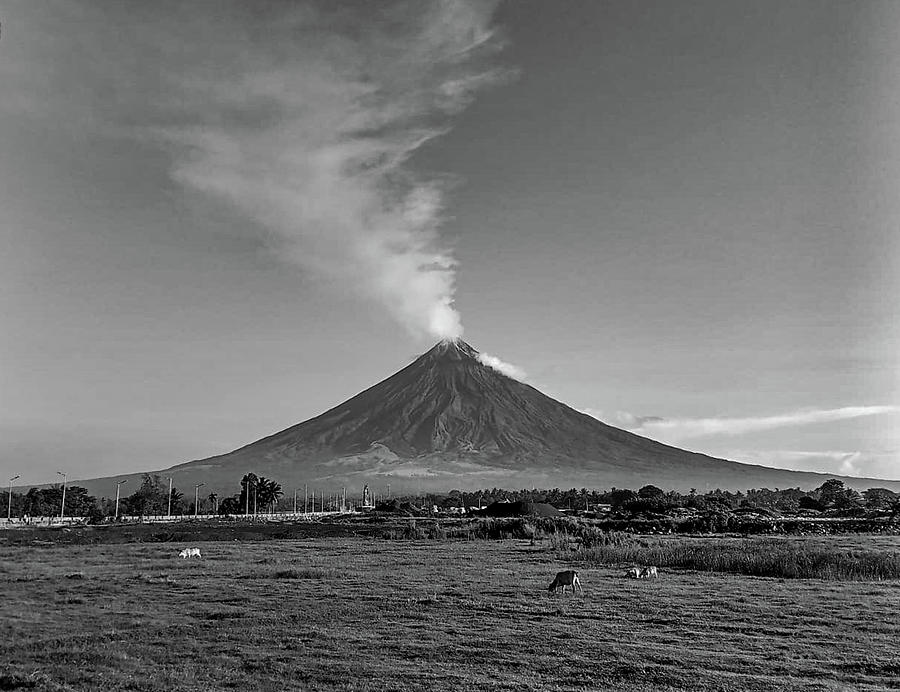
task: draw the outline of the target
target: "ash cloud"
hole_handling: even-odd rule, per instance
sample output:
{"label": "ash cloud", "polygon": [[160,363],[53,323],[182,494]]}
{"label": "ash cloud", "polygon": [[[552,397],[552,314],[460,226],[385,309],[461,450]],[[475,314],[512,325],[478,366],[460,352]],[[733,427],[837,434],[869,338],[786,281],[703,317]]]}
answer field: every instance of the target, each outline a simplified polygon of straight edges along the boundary
{"label": "ash cloud", "polygon": [[456,260],[441,236],[447,182],[416,174],[409,159],[425,143],[447,131],[453,116],[469,105],[476,92],[507,77],[490,63],[501,43],[490,23],[495,3],[472,0],[443,0],[429,3],[411,2],[365,8],[362,16],[348,17],[325,6],[271,19],[265,51],[237,54],[247,46],[237,41],[234,55],[223,55],[231,69],[208,71],[203,64],[189,65],[176,87],[182,108],[176,125],[153,128],[154,135],[169,143],[174,159],[172,175],[180,184],[224,198],[275,235],[280,256],[309,271],[333,280],[378,303],[414,335],[447,338],[462,336],[462,323],[454,304]]}

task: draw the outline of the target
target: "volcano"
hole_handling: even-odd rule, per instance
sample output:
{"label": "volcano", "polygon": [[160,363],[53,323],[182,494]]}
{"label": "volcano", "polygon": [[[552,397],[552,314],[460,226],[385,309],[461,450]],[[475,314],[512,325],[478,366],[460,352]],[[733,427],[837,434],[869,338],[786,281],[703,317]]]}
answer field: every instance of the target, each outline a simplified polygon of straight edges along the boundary
{"label": "volcano", "polygon": [[[680,490],[816,487],[832,476],[783,470],[718,459],[666,445],[605,424],[545,395],[533,387],[503,374],[481,360],[480,353],[462,340],[442,341],[399,372],[318,416],[229,453],[172,467],[164,471],[182,488],[203,482],[209,491],[234,493],[242,476],[249,471],[279,481],[286,490],[299,487],[339,489],[342,485],[355,494],[366,484],[382,490],[389,483],[394,493],[499,487],[509,488],[638,487],[648,484]],[[848,486],[862,488],[900,484],[845,477]],[[106,492],[113,479],[80,482],[94,492]]]}

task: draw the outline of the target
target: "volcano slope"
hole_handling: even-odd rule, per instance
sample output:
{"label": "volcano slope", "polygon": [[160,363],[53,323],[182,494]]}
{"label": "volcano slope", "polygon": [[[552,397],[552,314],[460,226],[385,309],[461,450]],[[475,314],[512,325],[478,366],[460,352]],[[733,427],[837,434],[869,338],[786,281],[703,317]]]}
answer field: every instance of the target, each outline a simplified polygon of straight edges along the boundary
{"label": "volcano slope", "polygon": [[[529,385],[506,376],[481,361],[479,352],[461,340],[442,341],[402,370],[321,415],[226,454],[177,466],[166,471],[182,488],[202,481],[208,490],[234,492],[242,475],[250,471],[279,481],[286,489],[304,486],[358,491],[366,484],[379,489],[390,483],[394,492],[443,491],[489,487],[521,488],[526,487],[639,487],[646,484],[681,490],[816,487],[832,476],[788,471],[722,460],[672,447],[602,423],[549,397]],[[846,485],[860,489],[876,486],[900,487],[900,483],[846,478]],[[112,479],[80,482],[94,492],[105,492]]]}

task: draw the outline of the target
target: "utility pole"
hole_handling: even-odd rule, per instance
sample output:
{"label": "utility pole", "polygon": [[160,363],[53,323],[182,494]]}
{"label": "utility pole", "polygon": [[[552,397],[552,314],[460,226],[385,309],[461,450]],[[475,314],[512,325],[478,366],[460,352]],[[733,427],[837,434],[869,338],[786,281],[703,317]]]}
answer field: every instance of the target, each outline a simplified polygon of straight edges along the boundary
{"label": "utility pole", "polygon": [[250,488],[250,481],[248,478],[245,484],[245,516],[249,514]]}
{"label": "utility pole", "polygon": [[195,485],[195,518],[199,517],[198,516],[199,504],[199,488],[204,486],[204,483],[200,483]]}
{"label": "utility pole", "polygon": [[388,501],[392,500],[391,499],[391,488],[390,484],[387,484],[387,491]]}
{"label": "utility pole", "polygon": [[293,512],[296,516],[297,510],[297,495],[298,491],[296,488],[294,492],[294,497]]}
{"label": "utility pole", "polygon": [[256,483],[254,483],[253,488],[253,506],[254,512],[253,511],[254,518],[257,514],[257,487]]}
{"label": "utility pole", "polygon": [[119,512],[120,487],[120,486],[127,482],[127,478],[117,482],[116,489],[116,495],[115,508],[114,519],[117,520]]}
{"label": "utility pole", "polygon": [[169,485],[168,498],[167,511],[167,517],[171,517],[172,492],[173,477],[168,477]]}
{"label": "utility pole", "polygon": [[18,479],[21,476],[17,475],[9,479],[8,500],[8,522],[11,522],[11,512],[12,490],[12,482]]}
{"label": "utility pole", "polygon": [[304,486],[304,513],[309,514],[309,509],[308,486],[306,483]]}
{"label": "utility pole", "polygon": [[346,487],[342,487],[341,509],[342,513],[346,511]]}
{"label": "utility pole", "polygon": [[60,518],[62,524],[64,517],[65,501],[67,478],[67,474],[63,472],[56,472],[64,478],[63,487]]}

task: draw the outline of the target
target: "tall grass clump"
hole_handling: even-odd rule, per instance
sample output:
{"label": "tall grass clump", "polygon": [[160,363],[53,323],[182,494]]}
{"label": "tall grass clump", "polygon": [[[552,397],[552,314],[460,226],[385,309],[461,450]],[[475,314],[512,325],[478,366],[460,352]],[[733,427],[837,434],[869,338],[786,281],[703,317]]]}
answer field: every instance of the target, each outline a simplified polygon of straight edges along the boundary
{"label": "tall grass clump", "polygon": [[331,579],[335,578],[335,572],[332,570],[327,570],[310,567],[293,568],[278,570],[271,573],[271,577],[275,579],[309,579],[314,580]]}
{"label": "tall grass clump", "polygon": [[873,580],[900,579],[900,553],[896,552],[866,549],[850,549],[802,540],[778,539],[712,540],[629,538],[620,542],[582,548],[569,554],[569,559],[579,560],[589,564],[636,564],[714,572],[725,572],[767,577],[792,578],[813,578],[833,580]]}
{"label": "tall grass clump", "polygon": [[381,527],[374,533],[377,537],[392,540],[444,540],[448,537],[447,530],[438,520],[427,521],[410,519],[394,525]]}

